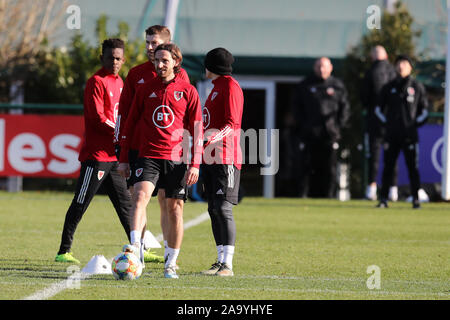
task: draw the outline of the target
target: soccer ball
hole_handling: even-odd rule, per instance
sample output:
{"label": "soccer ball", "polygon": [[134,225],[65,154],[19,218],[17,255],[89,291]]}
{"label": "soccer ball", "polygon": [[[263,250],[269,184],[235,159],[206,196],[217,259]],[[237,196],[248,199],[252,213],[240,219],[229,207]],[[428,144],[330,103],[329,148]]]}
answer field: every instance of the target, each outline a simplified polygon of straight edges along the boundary
{"label": "soccer ball", "polygon": [[134,280],[140,277],[142,273],[142,264],[139,259],[136,255],[130,252],[120,252],[113,260],[111,266],[112,272],[116,280]]}

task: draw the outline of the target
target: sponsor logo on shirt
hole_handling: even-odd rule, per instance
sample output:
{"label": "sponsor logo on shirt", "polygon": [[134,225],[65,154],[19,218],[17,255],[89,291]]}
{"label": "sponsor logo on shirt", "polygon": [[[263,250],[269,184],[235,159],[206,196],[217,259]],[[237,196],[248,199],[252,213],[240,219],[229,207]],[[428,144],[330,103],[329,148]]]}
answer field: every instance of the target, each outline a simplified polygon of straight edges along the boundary
{"label": "sponsor logo on shirt", "polygon": [[172,125],[175,119],[174,113],[170,107],[166,105],[160,105],[154,110],[152,118],[153,122],[154,123],[156,127],[163,129],[168,128]]}
{"label": "sponsor logo on shirt", "polygon": [[202,112],[203,128],[206,129],[209,127],[210,123],[210,114],[208,109],[205,105],[205,107],[203,107]]}

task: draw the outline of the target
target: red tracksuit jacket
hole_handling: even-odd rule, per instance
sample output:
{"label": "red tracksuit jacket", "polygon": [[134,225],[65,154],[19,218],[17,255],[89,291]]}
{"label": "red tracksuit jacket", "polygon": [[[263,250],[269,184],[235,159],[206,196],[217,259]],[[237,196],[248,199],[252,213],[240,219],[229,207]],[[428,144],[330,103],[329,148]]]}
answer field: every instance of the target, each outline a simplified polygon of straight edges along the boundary
{"label": "red tracksuit jacket", "polygon": [[87,81],[84,93],[84,116],[85,130],[82,145],[79,156],[79,161],[92,160],[103,162],[108,162],[117,161],[114,150],[113,140],[120,96],[123,86],[123,81],[120,76],[108,72],[105,68],[101,68]]}
{"label": "red tracksuit jacket", "polygon": [[[240,145],[240,133],[244,99],[242,89],[236,80],[232,76],[221,76],[211,82],[214,86],[209,95],[205,103],[203,110],[203,127],[206,135],[208,129],[212,132],[204,146],[212,149],[212,153],[205,149],[204,159],[204,163],[210,164],[214,159],[213,163],[217,163],[219,158],[222,164],[233,164],[239,169],[241,169],[242,161],[242,153]],[[208,159],[209,155],[213,158]]]}
{"label": "red tracksuit jacket", "polygon": [[[193,138],[191,151],[193,156],[190,160],[191,165],[198,168],[201,162],[203,137],[201,107],[197,90],[189,83],[178,77],[167,84],[163,83],[160,77],[156,77],[145,86],[139,87],[135,95],[120,141],[121,147],[120,162],[128,162],[128,151],[132,142],[128,139],[138,129],[140,134],[138,138],[140,142],[139,151],[139,157],[153,158],[179,161],[188,154],[188,149],[184,154],[182,149],[183,133],[186,128]],[[138,122],[140,127],[135,127]]]}
{"label": "red tracksuit jacket", "polygon": [[[133,101],[133,99],[138,88],[142,86],[147,86],[151,80],[157,77],[157,74],[153,63],[149,61],[134,67],[130,70],[125,80],[124,87],[120,98],[119,109],[114,140],[114,143],[118,143],[122,132]],[[138,151],[140,143],[138,139],[133,139],[133,137],[129,137],[131,142],[130,149]],[[185,69],[181,68],[180,72],[175,75],[189,83],[190,81]]]}

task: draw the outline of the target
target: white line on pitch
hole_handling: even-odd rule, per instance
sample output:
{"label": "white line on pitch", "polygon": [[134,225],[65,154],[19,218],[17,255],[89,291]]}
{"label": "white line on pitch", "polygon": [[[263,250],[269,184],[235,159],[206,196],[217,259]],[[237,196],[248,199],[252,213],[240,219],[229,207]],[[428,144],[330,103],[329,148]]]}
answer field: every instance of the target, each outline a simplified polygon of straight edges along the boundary
{"label": "white line on pitch", "polygon": [[[70,276],[67,279],[56,283],[27,297],[23,298],[23,300],[44,300],[48,299],[52,297],[73,285],[73,281],[80,281],[88,278],[93,275],[81,272]],[[209,215],[208,212],[204,212],[195,218],[186,222],[184,225],[185,230],[195,226],[209,219]],[[157,241],[161,242],[163,240],[163,236],[164,235],[160,234],[156,236]]]}

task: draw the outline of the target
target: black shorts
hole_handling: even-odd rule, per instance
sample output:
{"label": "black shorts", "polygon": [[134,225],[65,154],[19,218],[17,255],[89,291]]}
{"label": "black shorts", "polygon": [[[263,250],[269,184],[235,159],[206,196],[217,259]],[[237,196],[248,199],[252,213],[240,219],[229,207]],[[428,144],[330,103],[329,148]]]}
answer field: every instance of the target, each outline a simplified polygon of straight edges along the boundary
{"label": "black shorts", "polygon": [[131,173],[135,183],[145,181],[150,181],[156,188],[164,188],[166,198],[182,199],[185,201],[187,198],[187,186],[185,176],[187,169],[187,165],[183,163],[178,164],[170,160],[150,158],[138,158],[135,169]]}
{"label": "black shorts", "polygon": [[212,165],[201,164],[201,171],[206,197],[210,200],[216,198],[224,199],[236,205],[238,202],[240,179],[240,170],[236,168],[236,166],[229,164],[210,164]]}

